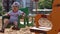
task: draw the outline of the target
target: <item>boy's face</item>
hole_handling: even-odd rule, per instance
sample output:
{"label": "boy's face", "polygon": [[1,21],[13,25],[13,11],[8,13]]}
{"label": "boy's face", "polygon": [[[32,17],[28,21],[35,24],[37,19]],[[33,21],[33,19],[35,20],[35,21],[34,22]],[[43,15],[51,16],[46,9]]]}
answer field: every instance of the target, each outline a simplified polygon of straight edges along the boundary
{"label": "boy's face", "polygon": [[18,7],[17,6],[13,6],[12,9],[14,12],[18,11]]}

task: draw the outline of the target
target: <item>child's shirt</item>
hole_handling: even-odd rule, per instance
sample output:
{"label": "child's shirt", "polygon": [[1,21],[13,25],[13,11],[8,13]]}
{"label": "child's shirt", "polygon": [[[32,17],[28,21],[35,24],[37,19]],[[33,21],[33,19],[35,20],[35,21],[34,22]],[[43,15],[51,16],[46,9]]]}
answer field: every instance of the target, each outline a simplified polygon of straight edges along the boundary
{"label": "child's shirt", "polygon": [[23,12],[19,10],[17,12],[13,12],[12,10],[8,12],[8,14],[10,17],[10,22],[18,21],[18,16],[23,14]]}

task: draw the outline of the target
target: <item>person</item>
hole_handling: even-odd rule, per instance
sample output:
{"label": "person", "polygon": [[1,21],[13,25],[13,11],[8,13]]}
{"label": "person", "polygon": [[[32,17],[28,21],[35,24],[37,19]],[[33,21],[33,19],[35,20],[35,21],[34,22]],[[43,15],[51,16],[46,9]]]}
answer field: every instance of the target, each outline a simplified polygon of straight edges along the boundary
{"label": "person", "polygon": [[[10,16],[10,17],[9,21],[7,18],[4,22],[4,24],[1,30],[0,31],[0,32],[4,33],[5,28],[9,23],[13,23],[15,28],[15,29],[19,29],[18,26],[17,22],[18,20],[18,16],[20,15],[24,16],[26,14],[20,10],[19,11],[19,6],[20,6],[19,2],[14,2],[12,5],[12,10],[7,13],[6,16]],[[12,27],[12,29],[13,29],[13,28]]]}

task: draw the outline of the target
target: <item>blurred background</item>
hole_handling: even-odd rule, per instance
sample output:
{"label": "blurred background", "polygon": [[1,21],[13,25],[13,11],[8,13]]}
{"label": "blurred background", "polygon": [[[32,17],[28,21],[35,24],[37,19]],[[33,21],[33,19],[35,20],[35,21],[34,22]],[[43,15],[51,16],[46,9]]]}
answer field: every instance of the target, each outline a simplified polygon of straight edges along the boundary
{"label": "blurred background", "polygon": [[[21,10],[21,8],[26,8],[25,10],[26,12],[27,13],[31,16],[31,14],[33,17],[36,13],[36,9],[37,7],[37,12],[41,14],[50,14],[52,12],[52,8],[53,0],[40,0],[37,2],[36,2],[33,0],[0,0],[0,26],[2,25],[2,19],[1,21],[2,17],[1,16],[2,16],[11,10],[11,5],[14,4],[12,3],[16,1],[20,3],[20,7],[19,10]],[[11,34],[14,34],[18,32],[18,34],[21,33],[22,34],[24,31],[24,34],[31,34],[30,30],[29,32],[30,27],[25,27],[27,28],[22,28],[21,30],[16,32],[17,31],[13,31],[10,29],[9,31],[7,28],[5,34],[9,33],[9,34],[13,33]],[[30,17],[29,20],[33,21],[32,18],[32,16],[30,20]],[[26,9],[28,8],[28,13],[27,11]],[[20,20],[23,21],[23,20],[24,19]],[[23,9],[23,10],[24,10],[25,9]],[[2,27],[0,27],[0,28],[1,28]],[[11,31],[10,32],[10,30],[11,30]],[[7,31],[8,31],[8,32],[7,33]],[[26,31],[26,32],[25,33],[25,31]],[[2,33],[1,32],[1,34],[2,34]]]}
{"label": "blurred background", "polygon": [[[2,13],[2,16],[5,12],[9,12],[10,9],[11,11],[11,5],[14,4],[12,3],[16,1],[20,3],[20,8],[24,8],[28,7],[29,13],[37,13],[33,11],[36,9],[36,3],[34,0],[0,0],[0,16],[1,14]],[[37,7],[39,10],[42,9],[52,9],[52,6],[53,0],[39,0],[37,3],[38,7]],[[1,11],[2,11],[2,12],[1,12]]]}
{"label": "blurred background", "polygon": [[1,15],[2,12],[2,0],[0,0],[0,17],[2,14]]}

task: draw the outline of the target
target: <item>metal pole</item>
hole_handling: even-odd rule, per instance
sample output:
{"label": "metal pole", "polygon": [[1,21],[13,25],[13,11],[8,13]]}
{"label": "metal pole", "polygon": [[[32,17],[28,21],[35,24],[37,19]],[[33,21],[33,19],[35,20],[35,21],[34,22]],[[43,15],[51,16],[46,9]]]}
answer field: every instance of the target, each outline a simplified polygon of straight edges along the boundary
{"label": "metal pole", "polygon": [[38,2],[35,2],[36,6],[36,14],[38,14],[38,10],[37,12],[38,6]]}
{"label": "metal pole", "polygon": [[[38,1],[35,1],[36,7],[36,14],[38,14],[37,10],[38,8]],[[38,24],[39,24],[38,21],[36,27],[38,28],[39,27]],[[35,34],[40,34],[37,32],[35,32]]]}

